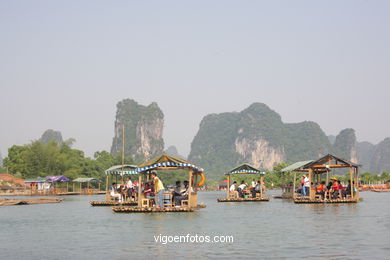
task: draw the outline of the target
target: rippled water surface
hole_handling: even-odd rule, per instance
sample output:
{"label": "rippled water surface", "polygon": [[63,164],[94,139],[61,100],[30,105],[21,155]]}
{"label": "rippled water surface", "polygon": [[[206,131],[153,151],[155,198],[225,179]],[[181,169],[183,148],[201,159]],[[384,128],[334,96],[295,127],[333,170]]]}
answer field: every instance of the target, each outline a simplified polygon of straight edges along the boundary
{"label": "rippled water surface", "polygon": [[[286,200],[272,199],[268,202],[234,203],[217,203],[216,198],[225,196],[224,192],[204,192],[199,194],[199,202],[207,203],[207,208],[191,213],[127,214],[113,213],[110,207],[90,207],[89,200],[103,200],[105,196],[67,196],[62,203],[21,206],[0,207],[0,259],[179,259],[183,258],[190,259],[218,258],[223,259],[314,259],[390,259],[390,193],[375,193],[369,192],[361,193],[364,201],[357,204],[333,204],[325,205],[295,204]],[[164,245],[155,241],[153,236],[164,235],[234,235],[234,242],[225,244],[217,243],[169,243]]]}

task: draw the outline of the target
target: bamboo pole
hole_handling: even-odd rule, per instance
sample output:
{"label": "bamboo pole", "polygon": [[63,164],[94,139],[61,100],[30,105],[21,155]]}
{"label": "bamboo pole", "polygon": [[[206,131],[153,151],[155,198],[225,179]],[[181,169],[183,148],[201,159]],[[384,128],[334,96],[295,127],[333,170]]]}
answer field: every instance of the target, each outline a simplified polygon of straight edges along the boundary
{"label": "bamboo pole", "polygon": [[106,201],[110,200],[109,199],[109,185],[108,187],[109,183],[109,176],[107,173],[106,178],[106,188],[105,186],[106,194]]}
{"label": "bamboo pole", "polygon": [[263,196],[263,188],[265,191],[265,186],[263,180],[263,175],[261,175],[260,180],[260,198],[264,197]]}
{"label": "bamboo pole", "polygon": [[230,193],[230,175],[227,175],[227,199],[229,199]]}
{"label": "bamboo pole", "polygon": [[192,170],[190,167],[189,172],[189,180],[188,195],[188,206],[190,209],[191,205],[191,200],[192,194],[191,190],[192,186]]}
{"label": "bamboo pole", "polygon": [[72,192],[75,192],[75,183],[73,181],[72,188]]}
{"label": "bamboo pole", "polygon": [[354,197],[354,192],[353,177],[353,168],[351,165],[350,170],[350,184],[351,190],[350,188],[351,195],[351,199],[355,198]]}
{"label": "bamboo pole", "polygon": [[121,183],[123,186],[124,182],[124,144],[125,142],[124,137],[125,139],[124,134],[124,123],[122,126],[122,164]]}
{"label": "bamboo pole", "polygon": [[82,193],[82,183],[80,182],[79,186],[80,194]]}
{"label": "bamboo pole", "polygon": [[[141,193],[142,189],[141,191],[142,177],[142,172],[139,173],[138,189],[138,207],[139,207],[143,206],[140,204],[142,204]],[[157,195],[158,196],[155,191],[155,199],[156,201],[155,201],[157,205]]]}
{"label": "bamboo pole", "polygon": [[[313,169],[311,168],[309,168],[309,197],[311,200],[313,196],[314,199],[314,197],[311,190],[312,186],[311,183],[313,179],[312,180],[313,173]],[[305,183],[304,186],[303,188],[305,188]]]}
{"label": "bamboo pole", "polygon": [[294,170],[294,174],[293,187],[293,192],[292,190],[293,194],[293,199],[295,199],[295,197],[296,193],[295,195],[296,187],[296,173]]}

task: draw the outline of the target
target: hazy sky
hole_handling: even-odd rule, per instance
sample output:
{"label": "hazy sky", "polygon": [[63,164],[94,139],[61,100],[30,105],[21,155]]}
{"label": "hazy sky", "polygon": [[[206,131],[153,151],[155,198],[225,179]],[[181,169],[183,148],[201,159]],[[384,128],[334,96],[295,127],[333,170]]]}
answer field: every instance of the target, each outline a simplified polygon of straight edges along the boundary
{"label": "hazy sky", "polygon": [[242,110],[254,102],[264,102],[281,115],[284,122],[297,122],[308,120],[316,121],[327,134],[337,134],[340,130],[350,127],[355,129],[359,141],[365,140],[377,143],[390,135],[389,105],[390,91],[390,1],[181,1],[0,1],[0,150],[4,157],[12,144],[25,144],[40,137],[46,129],[60,130],[65,138],[73,137],[77,140],[75,147],[84,150],[89,157],[97,150],[109,150],[114,133],[114,122],[117,102],[125,98],[131,98],[144,105],[156,101],[165,114],[164,136],[166,145],[175,145],[182,154],[187,155],[202,118],[207,114]]}

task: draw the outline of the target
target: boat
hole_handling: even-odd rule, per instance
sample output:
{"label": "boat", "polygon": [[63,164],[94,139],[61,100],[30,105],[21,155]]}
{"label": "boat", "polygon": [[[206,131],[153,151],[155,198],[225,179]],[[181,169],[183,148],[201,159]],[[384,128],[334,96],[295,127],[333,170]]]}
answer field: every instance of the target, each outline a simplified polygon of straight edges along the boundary
{"label": "boat", "polygon": [[[269,201],[269,197],[264,196],[264,182],[263,180],[265,173],[264,171],[261,171],[250,165],[245,163],[241,165],[230,170],[225,174],[227,178],[227,194],[226,198],[218,198],[217,201],[220,202],[254,202]],[[260,190],[254,198],[249,190],[243,192],[245,193],[244,197],[239,197],[238,191],[231,192],[230,189],[231,177],[232,179],[233,175],[257,175],[261,186]]]}
{"label": "boat", "polygon": [[[301,204],[314,203],[318,204],[337,203],[356,203],[360,200],[359,197],[358,183],[359,173],[359,165],[335,156],[331,154],[328,154],[315,161],[309,161],[297,162],[283,169],[282,172],[294,172],[293,195],[293,199],[294,203]],[[332,192],[328,192],[323,195],[316,194],[316,189],[312,183],[319,182],[326,180],[326,183],[333,179],[337,179],[335,176],[331,177],[332,169],[344,169],[349,167],[350,179],[350,194],[343,195],[341,191],[337,197],[332,196]],[[309,179],[309,196],[304,196],[297,192],[296,186],[297,178],[297,174],[301,174],[303,173],[307,174]]]}
{"label": "boat", "polygon": [[[161,154],[161,155],[145,162],[138,166],[138,168],[134,170],[138,176],[138,205],[134,207],[124,206],[118,206],[112,207],[112,210],[117,213],[155,213],[178,212],[191,212],[205,207],[205,204],[198,204],[197,190],[205,183],[205,177],[203,171],[203,169],[179,157],[165,154]],[[182,200],[180,206],[174,206],[173,200],[171,192],[164,192],[164,207],[156,207],[155,197],[145,197],[142,191],[142,188],[146,182],[151,180],[151,175],[152,171],[179,170],[179,169],[184,170],[184,174],[188,174],[189,189],[193,192],[189,192],[187,200]]]}

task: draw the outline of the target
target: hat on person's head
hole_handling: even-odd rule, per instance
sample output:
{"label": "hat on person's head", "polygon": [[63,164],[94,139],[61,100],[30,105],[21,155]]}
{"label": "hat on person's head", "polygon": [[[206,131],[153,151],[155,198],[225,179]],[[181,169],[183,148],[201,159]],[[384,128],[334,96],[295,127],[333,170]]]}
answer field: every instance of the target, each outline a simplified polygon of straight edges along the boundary
{"label": "hat on person's head", "polygon": [[332,180],[336,180],[337,182],[337,178],[336,177],[332,177],[332,178],[329,179]]}

